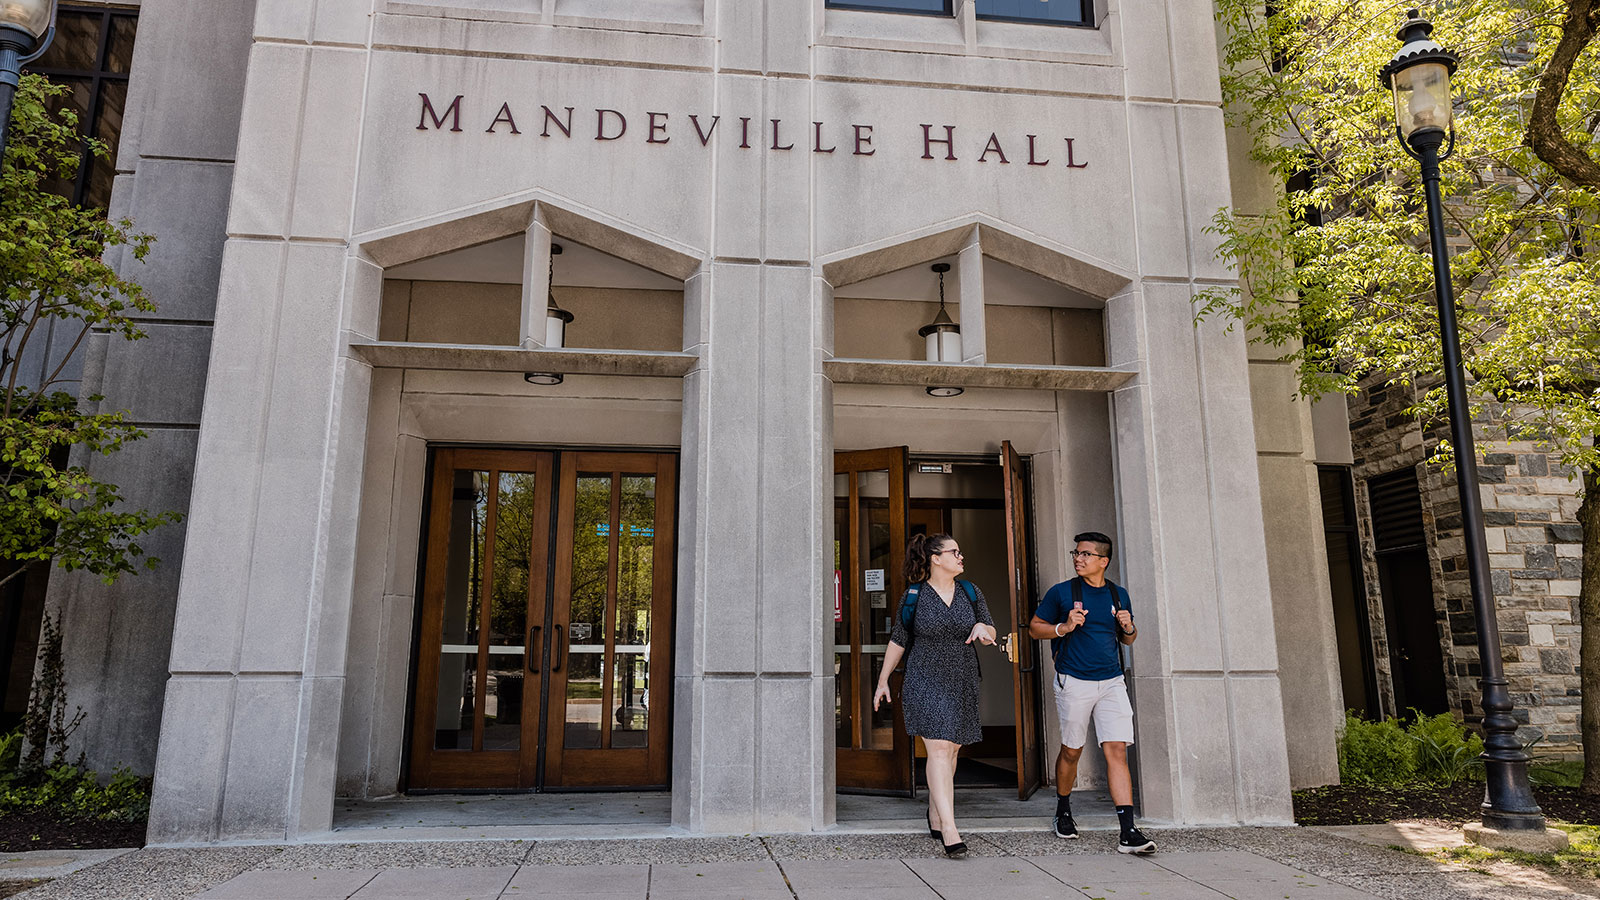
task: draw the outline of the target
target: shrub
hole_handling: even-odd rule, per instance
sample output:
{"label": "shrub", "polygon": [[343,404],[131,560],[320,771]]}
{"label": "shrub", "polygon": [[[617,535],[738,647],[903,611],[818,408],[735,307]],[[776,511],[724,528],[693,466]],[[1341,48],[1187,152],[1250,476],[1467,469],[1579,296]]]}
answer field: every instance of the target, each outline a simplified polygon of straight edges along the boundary
{"label": "shrub", "polygon": [[1430,717],[1413,710],[1416,717],[1407,729],[1407,734],[1416,744],[1417,765],[1416,772],[1420,779],[1437,783],[1452,784],[1464,780],[1481,772],[1481,756],[1484,747],[1482,738],[1476,734],[1468,733],[1464,725],[1447,712]]}
{"label": "shrub", "polygon": [[1354,714],[1347,714],[1345,725],[1339,736],[1337,748],[1341,782],[1348,784],[1365,784],[1384,785],[1405,783],[1414,779],[1417,765],[1415,742],[1401,727],[1398,721],[1391,718],[1371,723]]}
{"label": "shrub", "polygon": [[19,813],[40,813],[63,819],[94,819],[135,823],[149,816],[150,782],[123,768],[114,772],[108,783],[102,786],[96,773],[80,765],[60,763],[45,769],[30,770],[18,768],[18,750],[21,744],[20,731],[0,737],[0,815]]}

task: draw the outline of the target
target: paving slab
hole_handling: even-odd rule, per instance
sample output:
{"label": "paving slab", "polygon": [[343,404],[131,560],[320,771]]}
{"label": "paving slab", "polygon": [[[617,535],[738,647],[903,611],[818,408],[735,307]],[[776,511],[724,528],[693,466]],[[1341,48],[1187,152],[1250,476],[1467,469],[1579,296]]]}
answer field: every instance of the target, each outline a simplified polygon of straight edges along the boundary
{"label": "paving slab", "polygon": [[807,860],[781,860],[779,865],[790,886],[796,890],[897,888],[925,886],[923,880],[900,859],[867,859]]}
{"label": "paving slab", "polygon": [[1208,887],[1234,900],[1375,900],[1374,895],[1321,877],[1307,876],[1291,879],[1238,880],[1226,879],[1209,879],[1204,882]]}
{"label": "paving slab", "polygon": [[974,885],[991,888],[1014,886],[1037,886],[1052,887],[1061,885],[1060,881],[1026,859],[1017,857],[970,857],[966,859],[907,860],[906,865],[922,879],[942,894],[949,888]]}
{"label": "paving slab", "polygon": [[1034,865],[1069,886],[1091,896],[1121,895],[1123,886],[1136,884],[1146,889],[1153,889],[1163,885],[1176,888],[1192,884],[1187,878],[1157,864],[1148,857],[1119,854],[1094,855],[1078,854],[1069,856],[1038,856],[1028,858]]}
{"label": "paving slab", "polygon": [[1429,875],[1357,875],[1341,876],[1339,881],[1384,900],[1595,900],[1597,892],[1578,891],[1552,884],[1520,885],[1501,878],[1465,871],[1442,871]]}
{"label": "paving slab", "polygon": [[652,896],[677,892],[788,891],[784,876],[775,861],[760,861],[722,862],[652,866],[650,876],[650,892]]}
{"label": "paving slab", "polygon": [[198,895],[197,900],[346,900],[380,874],[378,869],[345,869],[341,870],[252,871],[242,873],[218,886]]}
{"label": "paving slab", "polygon": [[517,871],[514,866],[489,868],[455,868],[391,869],[383,871],[354,894],[350,900],[492,900],[499,897]]}
{"label": "paving slab", "polygon": [[1184,877],[1205,883],[1217,880],[1292,880],[1306,874],[1292,867],[1244,850],[1219,850],[1182,853],[1156,854],[1150,856],[1148,860],[1159,866]]}
{"label": "paving slab", "polygon": [[1318,875],[1351,874],[1424,874],[1440,871],[1440,863],[1416,854],[1398,851],[1372,841],[1355,842],[1333,831],[1316,828],[1241,828],[1217,831],[1217,838],[1222,845],[1245,850]]}
{"label": "paving slab", "polygon": [[862,888],[795,888],[795,897],[799,900],[941,900],[941,896],[929,887],[919,882],[916,886],[902,886]]}
{"label": "paving slab", "polygon": [[553,865],[532,865],[522,867],[511,880],[506,889],[508,895],[532,897],[562,897],[580,895],[589,900],[590,895],[604,893],[644,897],[650,885],[650,865],[628,865],[600,864],[567,866]]}

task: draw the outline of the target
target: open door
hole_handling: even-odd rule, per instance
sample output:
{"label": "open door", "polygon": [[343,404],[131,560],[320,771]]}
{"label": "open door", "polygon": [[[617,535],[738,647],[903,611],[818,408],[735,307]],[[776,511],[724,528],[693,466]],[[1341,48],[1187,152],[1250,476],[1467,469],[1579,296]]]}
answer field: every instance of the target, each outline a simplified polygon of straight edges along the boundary
{"label": "open door", "polygon": [[1010,572],[1009,591],[1014,629],[1010,636],[1014,689],[1018,791],[1019,799],[1028,799],[1042,784],[1042,756],[1039,738],[1040,691],[1037,670],[1038,642],[1027,636],[1026,628],[1034,613],[1034,592],[1031,584],[1026,527],[1027,518],[1026,499],[1020,459],[1009,441],[1002,443],[1002,460],[1005,514],[1007,525],[1007,555]]}
{"label": "open door", "polygon": [[906,447],[835,453],[835,509],[834,554],[836,576],[834,598],[837,777],[838,788],[910,794],[913,790],[913,756],[901,713],[901,673],[891,675],[892,702],[873,711],[872,697],[886,654],[892,621],[905,590],[903,571],[907,531],[908,472]]}

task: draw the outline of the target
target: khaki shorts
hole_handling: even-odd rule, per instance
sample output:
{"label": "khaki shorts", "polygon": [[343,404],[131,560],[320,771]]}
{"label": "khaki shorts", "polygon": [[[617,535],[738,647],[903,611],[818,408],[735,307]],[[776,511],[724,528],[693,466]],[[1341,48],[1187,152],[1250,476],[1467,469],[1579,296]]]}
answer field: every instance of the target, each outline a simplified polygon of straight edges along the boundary
{"label": "khaki shorts", "polygon": [[1134,744],[1134,735],[1132,711],[1123,676],[1099,681],[1081,680],[1068,675],[1056,673],[1056,702],[1062,745],[1072,749],[1082,748],[1086,742],[1089,723],[1093,721],[1099,744],[1110,741]]}

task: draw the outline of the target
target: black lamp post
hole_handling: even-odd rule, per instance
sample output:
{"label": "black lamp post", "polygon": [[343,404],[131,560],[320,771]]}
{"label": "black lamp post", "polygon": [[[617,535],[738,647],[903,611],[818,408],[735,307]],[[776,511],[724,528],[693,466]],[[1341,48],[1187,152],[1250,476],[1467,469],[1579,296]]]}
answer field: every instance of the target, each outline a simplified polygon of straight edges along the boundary
{"label": "black lamp post", "polygon": [[1530,788],[1527,769],[1529,759],[1515,735],[1516,724],[1503,667],[1478,484],[1475,447],[1459,343],[1458,328],[1443,224],[1439,184],[1441,160],[1448,157],[1454,145],[1450,78],[1457,66],[1457,57],[1431,39],[1432,25],[1413,8],[1397,35],[1404,45],[1379,73],[1383,84],[1393,89],[1397,119],[1397,133],[1407,153],[1420,160],[1427,207],[1450,425],[1479,649],[1485,741],[1486,797],[1482,805],[1484,826],[1501,831],[1545,831],[1545,820]]}
{"label": "black lamp post", "polygon": [[15,93],[20,83],[20,71],[22,65],[35,59],[47,49],[54,35],[56,0],[0,0],[0,159],[3,155]]}

